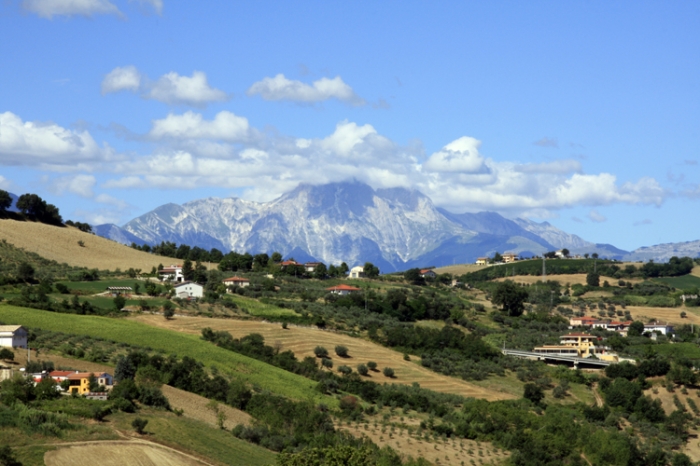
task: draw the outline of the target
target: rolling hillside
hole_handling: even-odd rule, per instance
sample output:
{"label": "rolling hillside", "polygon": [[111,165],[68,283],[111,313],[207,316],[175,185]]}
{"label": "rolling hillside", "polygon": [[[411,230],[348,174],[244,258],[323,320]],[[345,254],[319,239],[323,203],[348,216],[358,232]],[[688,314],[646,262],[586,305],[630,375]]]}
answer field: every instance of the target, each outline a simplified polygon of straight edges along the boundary
{"label": "rolling hillside", "polygon": [[[179,260],[150,254],[132,249],[116,242],[69,227],[58,227],[32,222],[23,222],[12,220],[0,220],[0,239],[5,240],[15,246],[37,254],[47,259],[77,267],[82,267],[113,270],[117,268],[124,270],[131,268],[141,269],[146,273],[159,264],[179,263]],[[83,241],[84,247],[79,245],[77,241]]]}

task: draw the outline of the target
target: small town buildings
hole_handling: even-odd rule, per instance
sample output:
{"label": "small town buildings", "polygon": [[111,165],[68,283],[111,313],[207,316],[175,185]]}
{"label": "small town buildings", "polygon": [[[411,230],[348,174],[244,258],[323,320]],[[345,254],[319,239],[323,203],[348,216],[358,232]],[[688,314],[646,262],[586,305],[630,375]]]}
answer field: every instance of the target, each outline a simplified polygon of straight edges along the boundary
{"label": "small town buildings", "polygon": [[362,266],[356,266],[352,268],[351,268],[349,272],[348,278],[365,278],[364,267]]}
{"label": "small town buildings", "polygon": [[323,264],[320,262],[308,262],[304,264],[305,270],[308,273],[314,273],[317,267],[318,267]]}
{"label": "small town buildings", "polygon": [[158,272],[161,281],[170,281],[178,283],[184,282],[184,277],[182,273],[182,265],[172,265],[168,267],[165,267]]}
{"label": "small town buildings", "polygon": [[54,370],[49,373],[48,376],[52,378],[57,384],[59,384],[65,380],[67,380],[70,375],[78,373],[78,371],[58,371]]}
{"label": "small town buildings", "polygon": [[227,288],[232,287],[240,287],[242,288],[250,286],[250,280],[242,277],[235,276],[233,277],[227,278],[223,280],[223,283]]}
{"label": "small town buildings", "polygon": [[478,257],[476,261],[476,265],[486,265],[488,264],[490,259],[487,257]]}
{"label": "small town buildings", "polygon": [[83,395],[91,392],[90,387],[90,377],[94,376],[95,380],[98,385],[104,386],[108,390],[112,390],[114,381],[112,375],[105,372],[103,373],[94,373],[90,372],[82,373],[73,373],[67,376],[67,379],[70,383],[69,390],[71,393],[75,392],[80,395]]}
{"label": "small town buildings", "polygon": [[184,282],[179,284],[174,287],[175,293],[176,296],[182,299],[193,299],[202,298],[204,294],[204,290],[203,286],[198,284],[194,282]]}
{"label": "small town buildings", "polygon": [[287,261],[283,261],[280,263],[280,267],[283,269],[287,267],[288,266],[303,266],[303,264],[299,263],[294,260],[285,260]]}
{"label": "small town buildings", "polygon": [[331,287],[325,289],[330,293],[344,296],[349,294],[355,292],[361,291],[361,289],[359,288],[343,284],[338,285]]}
{"label": "small town buildings", "polygon": [[420,276],[423,278],[429,278],[433,279],[436,278],[437,274],[431,269],[423,269],[421,270],[420,271]]}
{"label": "small town buildings", "polygon": [[23,326],[17,325],[0,325],[0,347],[17,348],[27,348],[28,342],[27,344],[28,331]]}
{"label": "small town buildings", "polygon": [[514,262],[518,260],[518,258],[517,254],[511,252],[507,252],[502,255],[503,261],[505,263],[510,263]]}

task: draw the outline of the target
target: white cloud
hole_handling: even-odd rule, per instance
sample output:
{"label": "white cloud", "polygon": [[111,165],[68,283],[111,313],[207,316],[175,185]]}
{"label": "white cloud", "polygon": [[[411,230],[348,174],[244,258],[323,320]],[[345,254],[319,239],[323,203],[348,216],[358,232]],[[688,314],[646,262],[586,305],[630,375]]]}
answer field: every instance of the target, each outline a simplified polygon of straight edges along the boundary
{"label": "white cloud", "polygon": [[182,76],[175,72],[168,73],[160,77],[156,82],[151,84],[143,97],[171,104],[183,104],[195,106],[203,106],[210,102],[223,101],[228,99],[227,94],[220,90],[213,88],[208,84],[206,74],[200,71],[194,71],[192,77]]}
{"label": "white cloud", "polygon": [[163,5],[163,1],[161,0],[129,0],[130,4],[132,2],[137,2],[143,6],[144,5],[150,5],[158,15],[162,15]]}
{"label": "white cloud", "polygon": [[356,94],[351,87],[344,82],[340,76],[330,79],[324,77],[310,84],[288,79],[283,74],[279,74],[274,77],[267,77],[255,83],[248,89],[247,94],[252,95],[260,94],[263,99],[270,101],[277,101],[284,100],[307,103],[312,103],[335,99],[354,105],[364,105],[365,101]]}
{"label": "white cloud", "polygon": [[155,139],[167,138],[184,139],[216,139],[226,141],[239,141],[244,139],[248,136],[249,128],[248,120],[227,111],[220,111],[213,120],[204,120],[201,114],[188,111],[181,115],[169,114],[166,118],[153,121],[149,136]]}
{"label": "white cloud", "polygon": [[137,92],[141,85],[141,76],[136,67],[129,65],[131,66],[117,67],[105,76],[102,82],[101,87],[102,94],[112,93],[124,90],[135,92]]}
{"label": "white cloud", "polygon": [[479,147],[482,143],[474,138],[465,136],[458,139],[443,147],[442,150],[431,155],[429,159],[423,164],[423,168],[427,171],[432,172],[447,172],[452,174],[463,173],[477,174],[490,172],[486,166],[484,158],[479,153]]}
{"label": "white cloud", "polygon": [[175,72],[167,73],[155,81],[150,80],[139,72],[134,65],[117,67],[105,76],[101,86],[103,95],[124,90],[139,93],[142,98],[157,100],[172,105],[188,105],[198,107],[205,107],[208,103],[228,100],[229,96],[223,91],[211,87],[208,83],[206,73],[199,71],[194,71],[191,77],[182,76]]}
{"label": "white cloud", "polygon": [[516,171],[524,173],[562,174],[577,172],[582,172],[582,167],[579,161],[568,159],[566,160],[559,160],[551,162],[535,164],[527,164],[517,165],[515,168]]}
{"label": "white cloud", "polygon": [[87,131],[76,131],[67,129],[53,123],[23,122],[20,117],[10,112],[0,113],[0,165],[27,166],[40,166],[47,169],[56,170],[74,170],[83,168],[87,163],[105,160],[113,158],[113,151],[108,147],[100,148]]}
{"label": "white cloud", "polygon": [[607,221],[607,218],[598,212],[598,211],[594,209],[589,212],[588,217],[590,220],[596,223],[601,223]]}
{"label": "white cloud", "polygon": [[39,16],[44,18],[51,19],[55,16],[70,16],[79,15],[89,17],[95,15],[110,14],[120,16],[124,16],[114,4],[107,0],[23,0],[21,4],[22,8]]}
{"label": "white cloud", "polygon": [[94,195],[93,188],[96,183],[95,176],[82,174],[80,175],[67,176],[58,178],[52,181],[51,188],[52,191],[57,194],[62,194],[66,192],[72,193],[87,198],[92,198]]}

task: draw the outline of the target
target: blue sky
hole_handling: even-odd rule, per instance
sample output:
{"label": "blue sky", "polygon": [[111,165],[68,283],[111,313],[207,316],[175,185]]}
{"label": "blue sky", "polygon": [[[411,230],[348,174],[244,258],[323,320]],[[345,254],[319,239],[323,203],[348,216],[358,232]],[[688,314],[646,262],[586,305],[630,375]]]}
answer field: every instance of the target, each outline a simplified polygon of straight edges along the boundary
{"label": "blue sky", "polygon": [[421,190],[441,206],[456,212],[489,210],[546,221],[590,241],[611,243],[622,248],[698,239],[700,117],[700,2],[461,2],[199,2],[159,0],[22,0],[0,2],[0,188],[19,194],[33,191],[59,207],[64,217],[94,223],[123,223],[166,202],[180,203],[209,196],[270,200],[302,182],[316,183],[357,179],[376,187],[405,186]]}

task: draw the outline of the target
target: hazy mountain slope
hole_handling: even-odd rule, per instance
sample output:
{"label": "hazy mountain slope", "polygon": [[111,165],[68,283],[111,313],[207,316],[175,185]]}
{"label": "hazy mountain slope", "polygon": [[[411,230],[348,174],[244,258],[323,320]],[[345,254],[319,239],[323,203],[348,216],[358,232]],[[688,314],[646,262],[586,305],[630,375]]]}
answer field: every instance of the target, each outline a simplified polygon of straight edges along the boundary
{"label": "hazy mountain slope", "polygon": [[93,227],[93,232],[97,235],[117,242],[126,245],[130,245],[133,243],[140,245],[146,244],[146,241],[127,231],[114,224],[104,224]]}
{"label": "hazy mountain slope", "polygon": [[624,256],[624,261],[646,261],[650,260],[659,261],[666,261],[674,256],[682,257],[687,256],[693,258],[700,257],[700,240],[677,243],[668,243],[638,248]]}

